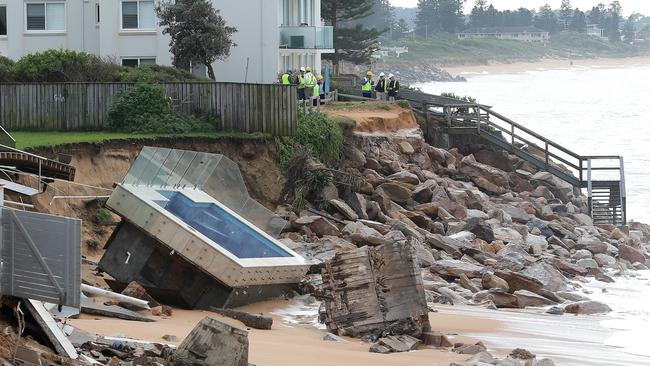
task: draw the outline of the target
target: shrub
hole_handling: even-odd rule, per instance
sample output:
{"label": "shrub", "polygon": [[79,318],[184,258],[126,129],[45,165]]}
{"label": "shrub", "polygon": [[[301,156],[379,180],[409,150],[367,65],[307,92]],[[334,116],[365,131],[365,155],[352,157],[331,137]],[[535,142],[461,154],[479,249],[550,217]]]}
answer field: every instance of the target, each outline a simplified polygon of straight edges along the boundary
{"label": "shrub", "polygon": [[397,103],[397,105],[403,108],[410,108],[410,103],[406,100],[398,100]]}
{"label": "shrub", "polygon": [[470,96],[463,96],[457,95],[453,93],[447,92],[443,92],[442,94],[441,92],[441,96],[449,98],[467,102],[474,103],[476,102],[476,99]]}
{"label": "shrub", "polygon": [[189,72],[172,67],[157,65],[143,65],[136,68],[130,67],[121,67],[117,70],[116,77],[117,81],[149,83],[178,82],[196,80],[201,80],[201,78],[197,77]]}
{"label": "shrub", "polygon": [[86,244],[89,249],[94,251],[98,249],[100,245],[98,241],[92,239],[88,239],[87,241],[86,239]]}
{"label": "shrub", "polygon": [[124,131],[132,131],[139,128],[144,124],[149,123],[152,117],[167,115],[171,113],[171,107],[163,89],[161,87],[147,84],[139,84],[134,87],[126,89],[117,95],[109,113],[110,127],[115,130]]}
{"label": "shrub", "polygon": [[214,131],[216,126],[173,108],[168,100],[162,87],[148,84],[139,84],[118,94],[109,112],[110,128],[116,131],[139,133],[155,133],[180,134],[195,131]]}
{"label": "shrub", "polygon": [[12,60],[6,57],[2,56],[0,56],[0,82],[9,82],[13,80],[13,75],[12,75],[15,62]]}
{"label": "shrub", "polygon": [[112,63],[106,62],[98,57],[87,53],[60,49],[51,49],[40,53],[29,54],[21,58],[13,67],[13,76],[16,81],[27,82],[81,82],[83,81],[94,82],[112,81],[118,67]]}
{"label": "shrub", "polygon": [[112,216],[108,210],[104,208],[99,208],[95,213],[94,217],[94,221],[97,225],[101,226],[105,226],[111,224],[113,221]]}
{"label": "shrub", "polygon": [[322,113],[311,113],[299,117],[298,124],[298,128],[296,134],[293,138],[294,143],[304,147],[310,154],[314,158],[319,160],[329,166],[338,166],[342,160],[343,142],[343,135],[338,123]]}

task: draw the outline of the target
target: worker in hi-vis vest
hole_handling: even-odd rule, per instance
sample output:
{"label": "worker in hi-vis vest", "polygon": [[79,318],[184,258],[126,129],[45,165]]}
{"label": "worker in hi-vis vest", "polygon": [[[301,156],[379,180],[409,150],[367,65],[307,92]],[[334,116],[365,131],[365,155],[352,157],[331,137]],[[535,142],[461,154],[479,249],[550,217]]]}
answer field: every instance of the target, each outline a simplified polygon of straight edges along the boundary
{"label": "worker in hi-vis vest", "polygon": [[374,86],[373,74],[372,71],[368,71],[366,75],[367,76],[362,79],[361,85],[362,93],[363,97],[370,98],[372,98],[372,93]]}
{"label": "worker in hi-vis vest", "polygon": [[376,97],[377,100],[386,100],[386,95],[388,87],[388,83],[384,72],[380,72],[379,79],[375,87]]}
{"label": "worker in hi-vis vest", "polygon": [[300,67],[300,72],[298,76],[298,85],[297,87],[298,97],[301,101],[306,99],[305,86],[305,74],[306,70],[305,67]]}
{"label": "worker in hi-vis vest", "polygon": [[318,75],[316,79],[317,79],[317,83],[314,87],[313,94],[313,106],[318,106],[321,99],[324,99],[324,90],[323,85],[324,79],[322,75]]}
{"label": "worker in hi-vis vest", "polygon": [[316,85],[316,78],[312,72],[311,67],[307,67],[305,68],[306,72],[304,76],[305,92],[305,93],[310,99],[313,94],[313,90]]}
{"label": "worker in hi-vis vest", "polygon": [[291,85],[291,81],[290,80],[292,72],[292,68],[288,68],[286,72],[282,75],[281,80],[282,84],[285,85]]}

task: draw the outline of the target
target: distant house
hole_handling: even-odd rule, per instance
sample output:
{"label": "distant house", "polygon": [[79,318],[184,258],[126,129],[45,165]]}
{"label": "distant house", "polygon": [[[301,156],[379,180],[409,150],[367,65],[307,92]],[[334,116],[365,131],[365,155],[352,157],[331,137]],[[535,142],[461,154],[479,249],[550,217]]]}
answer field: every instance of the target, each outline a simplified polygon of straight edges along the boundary
{"label": "distant house", "polygon": [[586,34],[603,39],[608,39],[605,35],[604,29],[599,25],[597,24],[588,24],[585,30]]}
{"label": "distant house", "polygon": [[482,28],[470,28],[458,34],[459,39],[494,38],[504,40],[514,40],[526,42],[534,42],[546,45],[549,40],[549,32],[543,30],[535,27],[486,27]]}

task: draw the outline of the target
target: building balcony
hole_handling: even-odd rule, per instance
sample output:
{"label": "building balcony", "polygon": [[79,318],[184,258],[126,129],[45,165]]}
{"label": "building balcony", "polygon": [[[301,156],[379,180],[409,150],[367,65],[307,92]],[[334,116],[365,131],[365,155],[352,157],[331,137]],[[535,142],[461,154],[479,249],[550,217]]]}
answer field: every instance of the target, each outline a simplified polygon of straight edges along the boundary
{"label": "building balcony", "polygon": [[318,27],[314,26],[280,26],[280,49],[287,49],[310,50],[326,50],[333,49],[333,27],[329,26],[322,26]]}

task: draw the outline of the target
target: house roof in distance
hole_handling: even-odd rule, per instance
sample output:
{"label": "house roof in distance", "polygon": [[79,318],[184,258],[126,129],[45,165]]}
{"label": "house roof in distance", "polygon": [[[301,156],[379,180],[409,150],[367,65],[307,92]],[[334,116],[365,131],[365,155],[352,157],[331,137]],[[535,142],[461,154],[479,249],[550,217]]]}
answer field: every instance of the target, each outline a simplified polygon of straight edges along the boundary
{"label": "house roof in distance", "polygon": [[470,28],[461,32],[461,34],[473,34],[496,33],[549,33],[546,31],[536,27],[526,26],[503,26],[501,27],[480,27]]}

